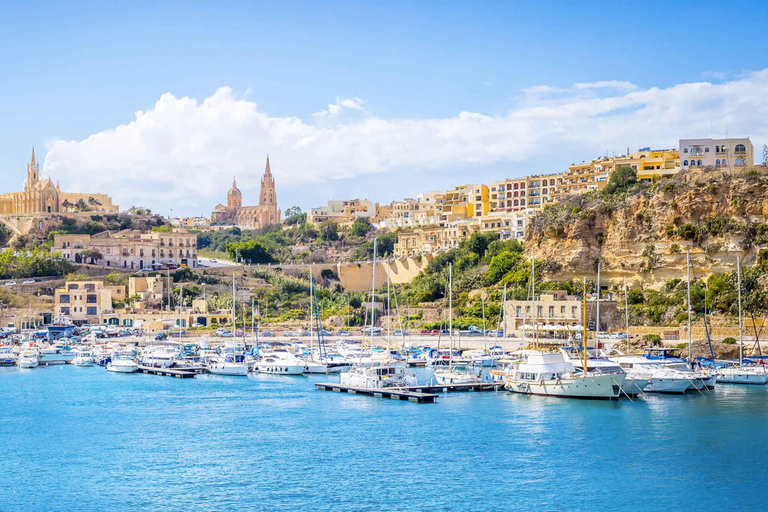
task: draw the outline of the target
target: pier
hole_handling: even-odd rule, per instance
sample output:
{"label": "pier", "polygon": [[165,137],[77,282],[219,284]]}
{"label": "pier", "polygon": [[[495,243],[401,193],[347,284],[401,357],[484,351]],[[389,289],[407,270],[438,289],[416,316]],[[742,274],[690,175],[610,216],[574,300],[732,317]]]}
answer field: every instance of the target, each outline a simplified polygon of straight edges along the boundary
{"label": "pier", "polygon": [[438,397],[437,394],[414,391],[408,388],[361,388],[342,385],[335,383],[315,383],[317,390],[331,391],[342,393],[356,394],[396,400],[405,400],[418,403],[435,403]]}
{"label": "pier", "polygon": [[504,390],[504,382],[482,382],[480,383],[441,384],[433,384],[416,386],[412,386],[401,388],[406,390],[432,394],[440,393],[461,392],[467,392],[471,391],[478,392]]}
{"label": "pier", "polygon": [[170,368],[155,367],[143,366],[139,366],[137,371],[141,373],[164,376],[169,376],[177,378],[195,378],[195,371],[182,370]]}

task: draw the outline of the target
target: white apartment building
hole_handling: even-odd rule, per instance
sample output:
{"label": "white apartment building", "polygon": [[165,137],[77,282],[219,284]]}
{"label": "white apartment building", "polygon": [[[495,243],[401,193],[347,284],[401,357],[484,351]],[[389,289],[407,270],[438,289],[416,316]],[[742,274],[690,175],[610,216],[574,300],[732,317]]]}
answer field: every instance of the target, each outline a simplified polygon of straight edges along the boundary
{"label": "white apartment building", "polygon": [[754,148],[749,138],[731,138],[723,139],[701,138],[699,139],[683,139],[679,140],[680,162],[680,169],[685,170],[691,170],[695,171],[704,170],[733,170],[739,168],[751,168],[754,164]]}

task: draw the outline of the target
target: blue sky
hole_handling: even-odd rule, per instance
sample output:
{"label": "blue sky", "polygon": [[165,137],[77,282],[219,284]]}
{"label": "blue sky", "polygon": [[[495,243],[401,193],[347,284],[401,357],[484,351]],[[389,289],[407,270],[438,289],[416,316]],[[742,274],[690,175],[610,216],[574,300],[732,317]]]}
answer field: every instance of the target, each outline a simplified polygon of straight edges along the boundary
{"label": "blue sky", "polygon": [[[108,4],[104,2],[78,3],[2,2],[0,11],[0,171],[7,192],[19,188],[32,145],[40,158],[58,141],[78,141],[132,122],[137,111],[151,111],[165,93],[204,101],[222,87],[230,88],[234,100],[247,100],[272,119],[296,118],[313,127],[328,127],[314,115],[340,99],[358,98],[363,108],[347,108],[331,125],[353,127],[373,118],[395,123],[453,119],[464,111],[500,119],[535,103],[621,98],[635,91],[669,90],[677,85],[705,81],[714,84],[740,83],[745,76],[768,67],[764,27],[768,14],[768,2],[643,2],[550,2],[541,2],[212,2]],[[572,161],[592,158],[597,147],[610,152],[646,144],[647,134],[640,129],[636,138],[628,131],[621,140],[595,138],[594,145],[570,138],[530,140],[523,159],[497,149],[498,140],[475,140],[478,159],[459,154],[450,162],[424,154],[409,160],[407,154],[391,165],[385,155],[360,173],[351,168],[332,179],[334,160],[368,162],[364,155],[349,155],[342,147],[322,159],[307,151],[298,159],[294,144],[269,148],[280,137],[272,133],[253,148],[217,167],[213,157],[203,173],[220,175],[227,186],[232,175],[262,172],[264,152],[272,152],[281,206],[313,206],[332,198],[367,196],[382,202],[432,189],[445,189],[464,181],[483,181],[532,172],[556,172]],[[101,161],[101,174],[162,172],[172,164],[149,151],[128,168],[109,163],[108,147],[81,148],[45,162],[64,188],[75,186],[79,164],[83,173],[99,173],[86,162]],[[741,127],[738,112],[722,109],[689,112],[687,118],[720,134],[726,118],[731,135],[752,135],[757,149],[765,128],[752,119]],[[184,190],[177,211],[193,213],[209,212],[227,188],[216,192]],[[588,99],[573,84],[605,81],[629,82],[634,87],[592,88]],[[256,179],[243,176],[245,201],[257,199]],[[174,181],[186,168],[168,169],[167,179],[156,186],[174,189]],[[559,89],[542,98],[525,89],[542,85]],[[560,144],[561,152],[536,150],[548,142]],[[138,191],[123,194],[121,201],[138,202]],[[350,150],[341,129],[333,140]],[[669,127],[668,135],[682,131],[679,119]],[[215,149],[225,154],[241,151],[216,144]],[[296,177],[281,185],[281,170]],[[525,130],[511,133],[510,138],[524,136]],[[668,147],[678,142],[670,135]],[[712,102],[702,97],[698,105]]]}

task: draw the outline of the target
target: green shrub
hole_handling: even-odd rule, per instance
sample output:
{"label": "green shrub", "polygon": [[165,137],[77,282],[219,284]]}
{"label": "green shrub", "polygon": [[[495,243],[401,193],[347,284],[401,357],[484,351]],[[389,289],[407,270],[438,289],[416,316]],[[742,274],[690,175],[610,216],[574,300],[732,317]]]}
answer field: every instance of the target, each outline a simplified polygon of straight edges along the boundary
{"label": "green shrub", "polygon": [[729,337],[722,340],[722,344],[731,345],[736,344],[736,340],[732,337]]}

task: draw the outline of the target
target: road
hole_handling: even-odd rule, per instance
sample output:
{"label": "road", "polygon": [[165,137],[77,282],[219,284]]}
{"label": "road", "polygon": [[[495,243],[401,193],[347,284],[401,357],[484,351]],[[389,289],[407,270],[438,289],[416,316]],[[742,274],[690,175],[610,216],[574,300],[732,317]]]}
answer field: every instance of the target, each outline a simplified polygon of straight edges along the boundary
{"label": "road", "polygon": [[198,268],[214,268],[229,267],[236,266],[236,264],[230,261],[224,260],[211,261],[211,258],[206,258],[198,257]]}

